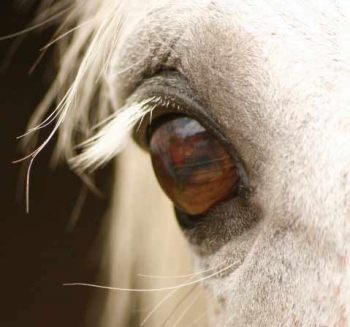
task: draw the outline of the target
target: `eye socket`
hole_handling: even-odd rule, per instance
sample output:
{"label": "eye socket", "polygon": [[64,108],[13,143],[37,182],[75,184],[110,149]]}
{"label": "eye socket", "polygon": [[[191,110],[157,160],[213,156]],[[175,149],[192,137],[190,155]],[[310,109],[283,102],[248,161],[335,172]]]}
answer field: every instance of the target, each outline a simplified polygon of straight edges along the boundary
{"label": "eye socket", "polygon": [[239,184],[239,175],[232,158],[221,143],[197,121],[186,116],[180,116],[168,115],[168,119],[164,119],[164,116],[155,121],[149,131],[149,148],[155,173],[160,184],[164,191],[174,203],[176,207],[189,215],[199,215],[205,213],[214,206],[234,196]]}

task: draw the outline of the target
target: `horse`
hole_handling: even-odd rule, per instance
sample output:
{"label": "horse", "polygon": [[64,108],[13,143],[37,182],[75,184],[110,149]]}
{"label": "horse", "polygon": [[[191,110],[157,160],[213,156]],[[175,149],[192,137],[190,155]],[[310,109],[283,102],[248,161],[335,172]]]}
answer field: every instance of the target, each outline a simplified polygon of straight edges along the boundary
{"label": "horse", "polygon": [[[344,0],[301,1],[265,0],[177,0],[84,0],[68,0],[46,6],[45,13],[64,11],[62,25],[52,43],[61,43],[57,78],[31,122],[29,134],[51,126],[50,136],[27,156],[32,161],[58,132],[56,159],[66,160],[83,177],[112,160],[116,161],[115,187],[109,222],[104,231],[110,281],[94,285],[67,280],[67,287],[92,286],[106,289],[106,303],[97,326],[160,326],[348,326],[350,317],[350,281],[349,258],[350,236],[350,91],[350,3]],[[152,165],[158,179],[160,188],[152,174]],[[56,109],[47,115],[54,103]]]}

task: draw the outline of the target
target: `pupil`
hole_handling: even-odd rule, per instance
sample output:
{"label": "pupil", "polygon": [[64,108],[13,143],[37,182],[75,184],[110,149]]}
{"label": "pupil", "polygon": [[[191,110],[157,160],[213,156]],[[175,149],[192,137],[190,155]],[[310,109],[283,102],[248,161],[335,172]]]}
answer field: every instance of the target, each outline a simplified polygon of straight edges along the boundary
{"label": "pupil", "polygon": [[163,123],[154,130],[150,139],[150,151],[153,165],[158,181],[165,192],[174,203],[176,207],[182,210],[189,215],[198,215],[204,213],[217,204],[233,196],[238,184],[239,178],[236,168],[230,156],[222,145],[202,126],[197,121],[187,117],[177,117]]}

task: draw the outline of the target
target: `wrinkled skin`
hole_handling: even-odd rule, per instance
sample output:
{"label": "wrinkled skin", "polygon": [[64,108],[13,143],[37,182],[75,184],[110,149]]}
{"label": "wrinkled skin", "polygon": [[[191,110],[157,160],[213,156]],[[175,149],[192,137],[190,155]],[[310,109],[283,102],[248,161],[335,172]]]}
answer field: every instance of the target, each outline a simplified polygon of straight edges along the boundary
{"label": "wrinkled skin", "polygon": [[164,1],[155,1],[155,8],[130,29],[122,51],[115,60],[121,73],[116,75],[115,83],[123,101],[135,90],[145,77],[151,77],[166,69],[178,71],[199,100],[209,118],[215,121],[245,167],[246,181],[251,191],[245,198],[237,197],[219,205],[210,212],[202,225],[189,230],[184,229],[197,269],[205,269],[223,264],[237,263],[231,269],[205,282],[205,286],[220,303],[220,310],[213,318],[214,326],[348,326],[350,322],[350,284],[349,263],[350,231],[350,86],[350,7],[347,1],[296,1],[219,0],[209,1],[179,1],[171,5],[163,5]]}

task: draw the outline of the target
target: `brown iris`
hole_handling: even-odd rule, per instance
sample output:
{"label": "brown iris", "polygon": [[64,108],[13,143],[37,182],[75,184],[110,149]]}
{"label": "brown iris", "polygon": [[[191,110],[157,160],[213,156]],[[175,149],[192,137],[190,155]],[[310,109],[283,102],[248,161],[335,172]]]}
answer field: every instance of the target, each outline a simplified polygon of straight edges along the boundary
{"label": "brown iris", "polygon": [[225,149],[217,140],[217,139],[195,120],[187,117],[176,117],[161,124],[154,131],[151,136],[150,143],[150,150],[153,166],[158,180],[165,192],[179,209],[190,215],[194,215],[203,214],[215,205],[227,199],[233,195],[237,187],[239,178],[236,168],[230,156]]}

